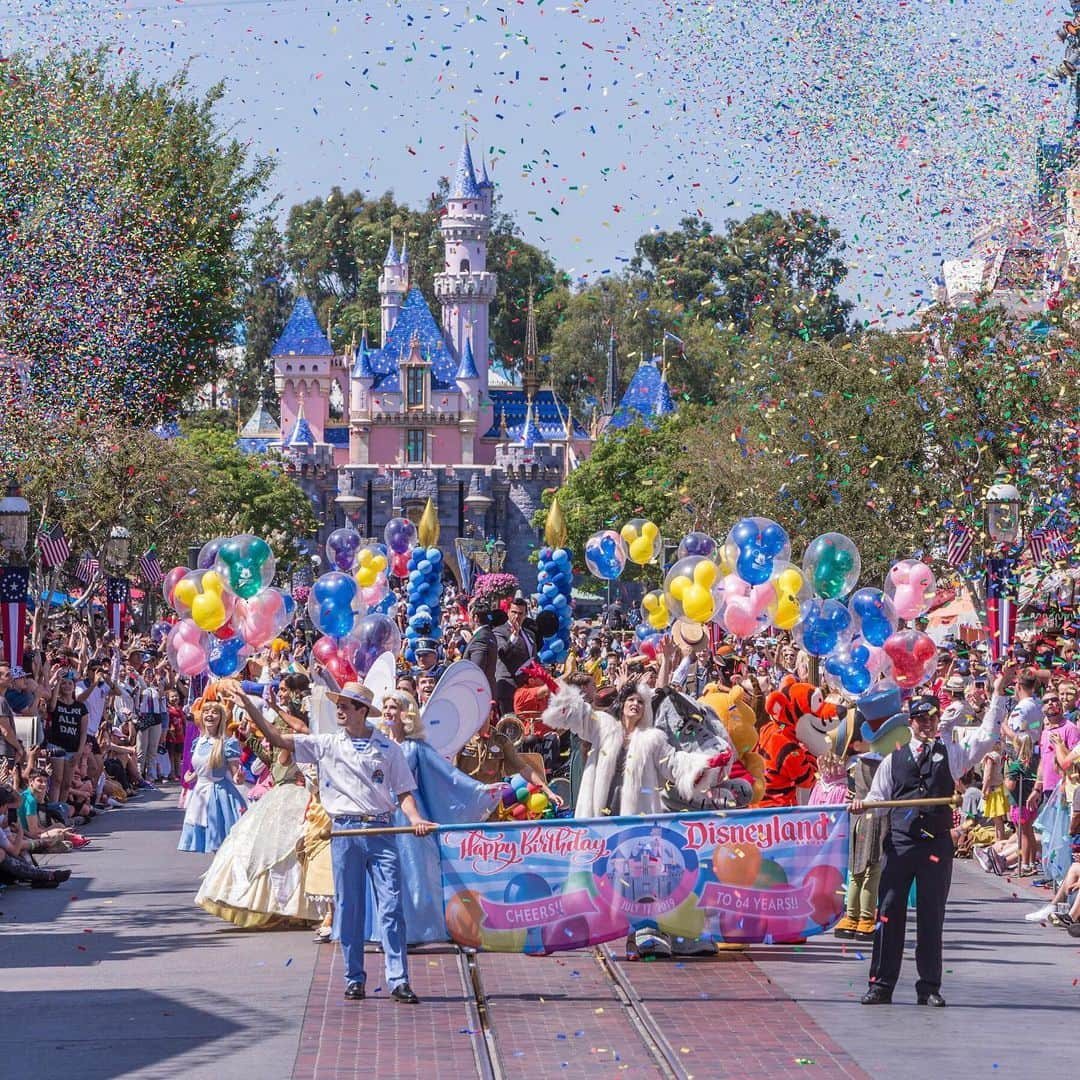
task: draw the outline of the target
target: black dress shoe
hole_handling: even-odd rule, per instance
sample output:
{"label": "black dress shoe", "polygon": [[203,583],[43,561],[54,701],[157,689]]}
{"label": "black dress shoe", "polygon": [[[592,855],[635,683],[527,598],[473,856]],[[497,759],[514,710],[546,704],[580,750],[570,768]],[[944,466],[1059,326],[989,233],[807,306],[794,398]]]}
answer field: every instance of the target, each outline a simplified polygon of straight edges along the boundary
{"label": "black dress shoe", "polygon": [[361,982],[356,981],[348,983],[343,996],[347,1000],[364,1000],[366,996],[365,984]]}
{"label": "black dress shoe", "polygon": [[886,987],[873,985],[868,990],[861,1000],[861,1004],[866,1005],[892,1004],[892,991]]}
{"label": "black dress shoe", "polygon": [[391,991],[391,997],[396,1001],[400,1003],[413,1004],[419,1004],[419,999],[407,983],[401,983]]}
{"label": "black dress shoe", "polygon": [[946,1000],[938,992],[933,992],[929,994],[919,996],[917,1000],[918,1004],[923,1006],[938,1007],[946,1007]]}

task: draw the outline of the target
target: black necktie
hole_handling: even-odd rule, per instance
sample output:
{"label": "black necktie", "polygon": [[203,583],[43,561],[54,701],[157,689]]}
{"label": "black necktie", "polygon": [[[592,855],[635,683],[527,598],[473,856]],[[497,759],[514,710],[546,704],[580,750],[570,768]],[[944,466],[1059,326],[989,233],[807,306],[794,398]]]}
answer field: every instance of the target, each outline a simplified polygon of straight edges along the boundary
{"label": "black necktie", "polygon": [[932,743],[928,741],[922,742],[922,745],[917,760],[917,764],[920,770],[926,763],[929,757],[930,752],[932,748]]}

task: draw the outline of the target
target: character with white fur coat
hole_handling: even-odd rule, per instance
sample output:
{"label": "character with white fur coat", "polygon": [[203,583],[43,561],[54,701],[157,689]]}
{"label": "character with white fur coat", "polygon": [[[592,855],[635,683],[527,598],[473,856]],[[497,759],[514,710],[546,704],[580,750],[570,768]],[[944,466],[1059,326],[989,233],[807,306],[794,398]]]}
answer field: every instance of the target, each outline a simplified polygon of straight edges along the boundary
{"label": "character with white fur coat", "polygon": [[[574,817],[631,816],[666,813],[661,796],[665,785],[672,784],[687,803],[701,798],[722,779],[723,762],[703,753],[674,750],[663,732],[652,726],[651,689],[643,684],[625,686],[614,703],[618,716],[591,708],[577,688],[560,685],[542,716],[542,722],[551,728],[570,731],[591,745],[581,777]],[[618,806],[607,806],[618,779]],[[617,774],[624,743],[627,749],[621,777]]]}

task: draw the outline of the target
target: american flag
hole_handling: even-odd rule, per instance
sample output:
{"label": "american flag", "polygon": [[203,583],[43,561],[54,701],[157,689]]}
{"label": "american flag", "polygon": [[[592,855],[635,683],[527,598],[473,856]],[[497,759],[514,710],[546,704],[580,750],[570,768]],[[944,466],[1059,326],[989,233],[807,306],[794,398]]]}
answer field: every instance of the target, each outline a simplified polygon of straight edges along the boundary
{"label": "american flag", "polygon": [[11,666],[21,666],[23,662],[23,652],[29,582],[29,567],[8,566],[0,569],[0,616],[2,623],[4,646],[4,657]]}
{"label": "american flag", "polygon": [[1043,562],[1049,555],[1055,558],[1061,558],[1069,553],[1069,545],[1061,530],[1056,528],[1048,528],[1034,531],[1029,539],[1028,548],[1034,562]]}
{"label": "american flag", "polygon": [[128,582],[125,578],[117,577],[109,577],[107,581],[106,596],[110,628],[117,643],[121,642],[122,638],[123,622],[129,595],[129,587]]}
{"label": "american flag", "polygon": [[51,530],[40,529],[38,535],[38,547],[43,567],[51,569],[61,566],[67,560],[71,553],[70,545],[66,539],[61,524],[57,523]]}
{"label": "american flag", "polygon": [[967,562],[973,545],[974,533],[972,529],[963,524],[958,524],[949,535],[946,557],[947,564],[954,567],[960,566]]}
{"label": "american flag", "polygon": [[153,546],[151,546],[146,552],[139,557],[138,562],[139,569],[144,581],[151,586],[159,584],[165,576]]}
{"label": "american flag", "polygon": [[100,569],[99,561],[88,551],[83,553],[77,565],[75,573],[76,579],[86,584],[90,583],[98,573]]}

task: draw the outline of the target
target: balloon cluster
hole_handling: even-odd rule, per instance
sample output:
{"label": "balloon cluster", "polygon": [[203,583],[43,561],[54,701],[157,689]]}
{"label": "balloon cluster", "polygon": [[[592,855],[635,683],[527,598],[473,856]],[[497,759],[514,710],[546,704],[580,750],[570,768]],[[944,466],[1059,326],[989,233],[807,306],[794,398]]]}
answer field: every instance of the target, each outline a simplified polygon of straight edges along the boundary
{"label": "balloon cluster", "polygon": [[402,579],[406,578],[409,572],[408,561],[409,552],[417,545],[417,528],[408,518],[399,517],[388,520],[384,530],[384,540],[390,556],[390,570],[393,576]]}
{"label": "balloon cluster", "polygon": [[521,820],[534,820],[542,818],[552,818],[556,816],[556,810],[545,792],[537,785],[528,783],[521,774],[515,774],[506,781],[505,789],[496,810],[497,816],[504,820],[510,819]]}
{"label": "balloon cluster", "polygon": [[442,636],[440,602],[443,590],[442,582],[443,556],[439,548],[418,546],[412,549],[406,557],[408,600],[407,612],[408,618],[406,633],[407,642],[405,655],[411,662],[415,661],[414,647],[416,642],[423,638],[437,640]]}
{"label": "balloon cluster", "polygon": [[236,675],[253,652],[265,647],[289,625],[296,609],[292,597],[271,585],[275,571],[275,560],[268,543],[258,536],[244,534],[210,540],[199,552],[196,570],[181,566],[169,570],[162,583],[163,597],[181,618],[165,638],[168,661],[178,673],[190,677],[207,673],[219,678]]}
{"label": "balloon cluster", "polygon": [[544,637],[538,656],[541,663],[548,664],[559,663],[565,659],[569,648],[572,617],[572,603],[571,598],[573,574],[571,551],[564,547],[545,547],[540,550],[538,558],[538,607],[541,612],[550,612],[557,620],[557,630]]}
{"label": "balloon cluster", "polygon": [[629,520],[618,532],[610,529],[603,530],[592,535],[585,543],[585,562],[591,573],[601,580],[615,580],[621,575],[628,561],[643,566],[653,562],[661,555],[663,542],[658,526],[653,522],[639,517]]}

